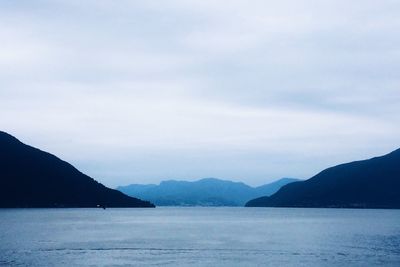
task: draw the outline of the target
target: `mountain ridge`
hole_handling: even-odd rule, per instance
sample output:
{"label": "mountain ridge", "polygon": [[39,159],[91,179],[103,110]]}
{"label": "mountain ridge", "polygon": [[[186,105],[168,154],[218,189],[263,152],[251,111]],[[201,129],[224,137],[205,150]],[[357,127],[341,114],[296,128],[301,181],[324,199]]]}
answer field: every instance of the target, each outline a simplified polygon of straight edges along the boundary
{"label": "mountain ridge", "polygon": [[266,196],[254,199],[245,204],[249,207],[336,207],[359,208],[400,208],[400,149],[396,149],[388,154],[364,160],[354,161],[337,165],[323,170],[307,180],[286,185],[274,194],[270,196]]}
{"label": "mountain ridge", "polygon": [[1,130],[0,132],[0,207],[95,207],[99,206],[118,207],[155,207],[152,203],[127,196],[115,190],[106,187],[92,178],[84,174],[69,163],[52,154],[31,146],[24,144],[15,137]]}
{"label": "mountain ridge", "polygon": [[242,182],[239,182],[214,178],[204,178],[196,181],[174,180],[166,180],[162,181],[158,184],[133,184],[125,186],[120,186],[116,188],[127,195],[136,195],[141,198],[149,200],[160,206],[242,206],[253,197],[275,193],[282,185],[298,180],[293,178],[283,178],[266,185],[256,187],[252,187]]}

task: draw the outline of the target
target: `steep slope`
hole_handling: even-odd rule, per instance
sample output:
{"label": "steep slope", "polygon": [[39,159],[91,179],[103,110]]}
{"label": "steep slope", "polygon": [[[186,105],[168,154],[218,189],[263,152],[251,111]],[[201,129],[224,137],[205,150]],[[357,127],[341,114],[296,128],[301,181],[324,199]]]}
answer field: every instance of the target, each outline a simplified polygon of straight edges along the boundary
{"label": "steep slope", "polygon": [[243,206],[249,200],[256,197],[273,194],[282,186],[293,181],[297,181],[296,179],[284,178],[270,184],[254,188],[243,183],[213,178],[206,178],[194,182],[170,180],[161,182],[159,185],[145,185],[135,184],[116,188],[125,194],[138,196],[143,199],[149,200],[157,205],[164,206]]}
{"label": "steep slope", "polygon": [[127,196],[116,190],[110,189],[106,187],[84,174],[80,172],[71,165],[50,154],[29,146],[22,143],[14,137],[4,132],[0,132],[0,207],[95,207],[98,205],[102,205],[110,207],[155,207],[150,202],[141,200]]}
{"label": "steep slope", "polygon": [[319,207],[390,208],[400,208],[400,149],[386,155],[366,160],[353,162],[332,167],[325,170],[306,181],[292,183],[282,187],[278,192],[269,197],[263,197],[251,200],[245,205],[251,207]]}
{"label": "steep slope", "polygon": [[266,184],[255,188],[256,195],[263,196],[269,196],[275,193],[282,187],[290,183],[297,182],[295,181],[300,181],[299,179],[289,178],[282,178],[278,180],[271,183]]}

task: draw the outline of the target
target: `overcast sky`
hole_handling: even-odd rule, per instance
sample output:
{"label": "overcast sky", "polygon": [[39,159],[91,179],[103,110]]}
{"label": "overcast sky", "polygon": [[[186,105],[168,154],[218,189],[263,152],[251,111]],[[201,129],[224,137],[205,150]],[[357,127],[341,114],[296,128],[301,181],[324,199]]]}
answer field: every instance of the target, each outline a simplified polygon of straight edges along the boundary
{"label": "overcast sky", "polygon": [[392,0],[238,1],[233,0],[161,1],[19,1],[0,1],[0,129],[14,135],[22,141],[57,155],[106,185],[113,187],[133,183],[156,183],[165,179],[193,180],[204,177],[217,177],[259,185],[281,177],[308,178],[325,168],[340,163],[384,154],[400,147],[400,1]]}

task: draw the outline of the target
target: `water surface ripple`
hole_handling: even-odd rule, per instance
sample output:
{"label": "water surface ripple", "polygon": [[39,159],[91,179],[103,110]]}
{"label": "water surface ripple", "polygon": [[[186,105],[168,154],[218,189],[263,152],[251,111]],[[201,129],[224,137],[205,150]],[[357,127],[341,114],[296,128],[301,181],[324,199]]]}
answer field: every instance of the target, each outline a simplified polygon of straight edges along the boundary
{"label": "water surface ripple", "polygon": [[260,208],[171,208],[140,209],[0,209],[0,265],[5,266],[279,266],[400,266],[400,210],[308,209]]}

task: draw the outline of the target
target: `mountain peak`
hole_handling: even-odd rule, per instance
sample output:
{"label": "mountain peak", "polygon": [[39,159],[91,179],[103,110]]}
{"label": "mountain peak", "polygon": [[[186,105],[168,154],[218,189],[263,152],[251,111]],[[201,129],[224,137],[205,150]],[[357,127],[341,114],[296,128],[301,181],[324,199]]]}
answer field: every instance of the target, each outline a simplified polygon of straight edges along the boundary
{"label": "mountain peak", "polygon": [[99,205],[111,207],[151,207],[155,206],[149,202],[127,196],[118,191],[110,189],[99,183],[88,176],[83,174],[71,165],[53,155],[22,143],[16,138],[9,134],[4,132],[0,132],[0,207],[95,207]]}
{"label": "mountain peak", "polygon": [[351,162],[335,166],[324,170],[306,181],[292,183],[282,187],[278,192],[269,197],[259,198],[249,201],[245,206],[286,207],[335,207],[358,208],[400,208],[400,148],[386,155],[365,160]]}
{"label": "mountain peak", "polygon": [[17,142],[21,143],[20,142],[17,138],[6,132],[2,131],[0,131],[0,142]]}
{"label": "mountain peak", "polygon": [[258,187],[254,188],[242,182],[238,182],[213,178],[205,178],[194,181],[180,181],[172,180],[162,181],[158,186],[138,185],[119,186],[118,189],[122,192],[134,196],[149,200],[157,205],[164,206],[243,206],[249,200],[255,197],[269,195],[277,191],[282,186],[294,180],[288,179],[278,183],[276,182]]}

